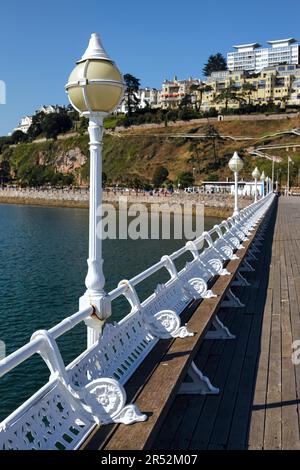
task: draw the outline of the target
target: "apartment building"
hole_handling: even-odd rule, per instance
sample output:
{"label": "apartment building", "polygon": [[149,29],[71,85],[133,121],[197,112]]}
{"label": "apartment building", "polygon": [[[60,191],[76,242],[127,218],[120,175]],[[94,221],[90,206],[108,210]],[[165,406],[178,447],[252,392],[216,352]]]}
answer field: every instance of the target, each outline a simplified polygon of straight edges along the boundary
{"label": "apartment building", "polygon": [[278,40],[274,40],[266,42],[272,47],[262,48],[259,43],[254,43],[232,46],[237,50],[234,52],[229,52],[227,55],[227,63],[229,71],[234,71],[243,70],[253,72],[260,72],[263,68],[276,66],[282,64],[290,64],[299,65],[300,61],[300,46],[295,38],[287,38],[289,39]]}
{"label": "apartment building", "polygon": [[[214,99],[221,93],[223,89],[231,87],[236,90],[236,94],[243,99],[245,103],[258,104],[267,104],[271,102],[282,107],[288,106],[300,106],[300,66],[288,64],[289,65],[280,65],[276,67],[266,67],[259,73],[250,73],[246,71],[225,71],[212,73],[206,82],[207,86],[207,90],[204,89],[202,98],[201,111],[207,111],[212,108],[220,110],[224,107],[224,103],[216,103]],[[234,109],[240,106],[240,102],[228,101],[228,107]],[[247,88],[246,83],[252,86]]]}
{"label": "apartment building", "polygon": [[191,85],[198,85],[201,83],[200,80],[191,78],[191,77],[186,80],[178,80],[176,75],[172,81],[167,79],[163,82],[162,87],[160,94],[160,107],[163,109],[177,108],[180,104],[185,96],[189,95],[191,91]]}

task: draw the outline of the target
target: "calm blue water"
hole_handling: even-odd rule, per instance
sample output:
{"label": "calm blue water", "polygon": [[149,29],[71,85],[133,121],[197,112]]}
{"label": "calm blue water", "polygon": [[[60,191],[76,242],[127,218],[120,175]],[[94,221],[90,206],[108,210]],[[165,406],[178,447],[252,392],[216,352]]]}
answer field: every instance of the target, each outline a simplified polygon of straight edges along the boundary
{"label": "calm blue water", "polygon": [[[78,300],[85,290],[84,281],[87,270],[86,260],[88,251],[88,213],[87,209],[37,207],[33,206],[0,205],[0,339],[6,343],[6,352],[9,354],[27,342],[33,332],[39,329],[47,329],[78,310]],[[103,247],[104,257],[104,268],[107,292],[115,287],[121,279],[131,277],[158,261],[163,254],[168,254],[183,246],[183,240],[106,240]],[[0,421],[48,380],[48,370],[39,357],[34,357],[0,380]],[[86,347],[86,330],[83,324],[58,340],[66,365]],[[158,282],[167,279],[167,275],[159,274],[137,290],[142,299],[149,294]],[[113,311],[113,319],[117,320],[129,311],[124,300],[116,300]],[[205,229],[209,228],[220,220],[213,218],[206,218]],[[182,266],[186,260],[181,260]]]}

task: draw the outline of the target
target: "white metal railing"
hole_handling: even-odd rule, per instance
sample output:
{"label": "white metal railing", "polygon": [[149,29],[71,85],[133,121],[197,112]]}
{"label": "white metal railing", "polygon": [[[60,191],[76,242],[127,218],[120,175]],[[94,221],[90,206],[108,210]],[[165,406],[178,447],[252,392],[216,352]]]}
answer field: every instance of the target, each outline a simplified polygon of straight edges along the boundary
{"label": "white metal railing", "polygon": [[[0,449],[77,449],[96,425],[112,422],[130,423],[147,419],[134,405],[126,405],[126,395],[123,387],[144,359],[161,338],[182,337],[192,334],[180,322],[180,314],[193,300],[214,296],[213,291],[208,288],[208,283],[217,275],[225,275],[229,274],[223,263],[236,258],[235,251],[243,247],[243,243],[262,217],[266,216],[275,196],[270,194],[264,198],[242,210],[238,216],[229,218],[175,252],[168,256],[163,256],[161,260],[146,270],[129,280],[121,281],[117,287],[108,294],[108,298],[111,302],[121,296],[125,297],[131,308],[130,313],[118,323],[106,324],[103,333],[95,344],[87,349],[66,367],[56,342],[57,339],[83,321],[90,327],[99,329],[100,325],[92,307],[78,312],[62,321],[49,330],[34,332],[30,342],[7,357],[0,362],[0,378],[35,354],[39,354],[44,360],[50,371],[49,382],[31,397],[0,424]],[[141,303],[135,289],[137,285],[162,269],[169,273],[169,279],[166,283],[160,284],[148,298]],[[186,253],[190,253],[192,259],[179,272],[173,262]]]}

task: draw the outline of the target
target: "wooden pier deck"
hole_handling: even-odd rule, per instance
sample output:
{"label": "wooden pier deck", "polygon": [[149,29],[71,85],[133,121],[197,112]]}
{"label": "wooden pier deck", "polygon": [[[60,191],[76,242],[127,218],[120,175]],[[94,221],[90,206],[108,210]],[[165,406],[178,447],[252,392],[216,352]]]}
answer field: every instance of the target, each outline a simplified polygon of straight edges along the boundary
{"label": "wooden pier deck", "polygon": [[300,365],[294,365],[292,361],[292,343],[300,338],[300,197],[281,197],[258,261],[253,263],[257,271],[246,275],[252,286],[234,289],[246,307],[222,310],[219,316],[236,336],[236,340],[220,341],[205,340],[202,345],[195,361],[197,365],[210,379],[213,385],[220,388],[220,395],[194,396],[177,396],[154,444],[153,449],[173,450],[230,449],[300,449]]}

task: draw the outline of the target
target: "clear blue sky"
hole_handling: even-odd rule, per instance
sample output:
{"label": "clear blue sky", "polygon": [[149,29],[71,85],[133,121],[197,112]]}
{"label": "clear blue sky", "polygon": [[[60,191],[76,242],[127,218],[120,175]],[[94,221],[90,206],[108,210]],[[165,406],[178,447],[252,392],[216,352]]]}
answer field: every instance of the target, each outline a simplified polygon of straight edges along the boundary
{"label": "clear blue sky", "polygon": [[7,87],[7,105],[0,105],[0,136],[8,133],[18,122],[21,116],[33,113],[42,104],[67,104],[64,86],[76,60],[83,54],[91,32],[99,32],[105,47],[123,73],[130,73],[140,78],[143,86],[159,87],[163,79],[173,77],[175,73],[179,78],[200,77],[203,65],[210,54],[218,52],[226,53],[233,44],[259,41],[263,45],[267,40],[291,37],[300,38],[299,24],[300,4],[295,1],[253,0],[249,2],[216,0],[206,2],[198,0],[181,1],[159,0],[144,1],[131,0],[127,2],[116,0],[53,0],[49,1],[29,0],[22,2],[15,0],[2,0],[0,9],[1,21],[0,31],[1,47],[0,80],[5,80]]}

